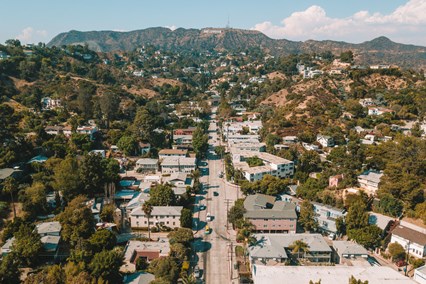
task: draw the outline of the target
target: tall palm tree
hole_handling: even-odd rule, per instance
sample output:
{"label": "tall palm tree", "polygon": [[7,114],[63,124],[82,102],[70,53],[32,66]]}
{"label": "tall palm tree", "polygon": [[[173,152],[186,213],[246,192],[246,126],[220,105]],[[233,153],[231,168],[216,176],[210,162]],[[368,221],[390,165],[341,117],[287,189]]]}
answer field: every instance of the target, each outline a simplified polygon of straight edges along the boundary
{"label": "tall palm tree", "polygon": [[181,281],[182,279],[182,284],[196,284],[197,282],[194,276],[191,274],[192,275],[187,275],[183,277],[182,277]]}
{"label": "tall palm tree", "polygon": [[307,243],[302,240],[297,240],[293,242],[289,247],[292,251],[292,253],[296,254],[297,252],[298,258],[300,258],[300,254],[302,251],[304,255],[309,252],[309,247]]}
{"label": "tall palm tree", "polygon": [[3,190],[6,193],[10,193],[12,206],[13,208],[14,220],[16,217],[16,212],[15,205],[14,201],[13,194],[18,189],[16,181],[13,177],[7,177],[4,183]]}
{"label": "tall palm tree", "polygon": [[142,209],[146,216],[148,220],[148,228],[149,240],[151,240],[150,235],[150,219],[153,208],[153,206],[146,202],[142,205]]}

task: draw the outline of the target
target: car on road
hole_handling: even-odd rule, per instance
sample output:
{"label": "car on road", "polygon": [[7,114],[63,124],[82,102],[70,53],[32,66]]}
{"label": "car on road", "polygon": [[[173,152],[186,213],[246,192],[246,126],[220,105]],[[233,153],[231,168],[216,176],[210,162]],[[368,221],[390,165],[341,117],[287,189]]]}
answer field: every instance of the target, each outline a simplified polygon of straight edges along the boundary
{"label": "car on road", "polygon": [[205,230],[204,234],[210,234],[211,230],[209,226],[207,225],[205,226]]}
{"label": "car on road", "polygon": [[198,267],[197,265],[194,269],[194,277],[199,278],[201,277],[201,273],[199,268]]}
{"label": "car on road", "polygon": [[212,221],[212,215],[211,217],[210,213],[207,213],[206,217],[206,221],[208,222]]}
{"label": "car on road", "polygon": [[223,178],[224,175],[223,172],[220,172],[218,176],[219,178]]}
{"label": "car on road", "polygon": [[330,233],[328,236],[329,240],[335,240],[336,236],[334,233]]}
{"label": "car on road", "polygon": [[198,205],[200,206],[198,207],[200,211],[203,210],[207,209],[205,208],[207,207],[203,204],[200,204],[202,205]]}
{"label": "car on road", "polygon": [[213,194],[214,196],[218,196],[220,194],[216,191],[214,191]]}

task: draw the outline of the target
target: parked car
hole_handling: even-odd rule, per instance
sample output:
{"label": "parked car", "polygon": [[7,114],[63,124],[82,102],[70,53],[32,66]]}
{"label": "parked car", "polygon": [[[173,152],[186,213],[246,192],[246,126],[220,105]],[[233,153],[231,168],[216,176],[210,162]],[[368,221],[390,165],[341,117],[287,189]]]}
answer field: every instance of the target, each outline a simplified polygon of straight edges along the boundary
{"label": "parked car", "polygon": [[201,273],[199,268],[198,267],[197,265],[194,269],[194,275],[196,278],[200,278],[201,277]]}
{"label": "parked car", "polygon": [[334,233],[330,233],[328,236],[329,240],[335,240],[336,236]]}
{"label": "parked car", "polygon": [[204,234],[210,234],[211,230],[209,226],[207,225],[206,225]]}
{"label": "parked car", "polygon": [[201,204],[200,206],[199,204],[199,208],[200,212],[201,210],[205,210],[206,208],[207,207],[203,204]]}
{"label": "parked car", "polygon": [[206,221],[208,222],[212,221],[212,215],[211,217],[210,213],[207,213],[206,217]]}

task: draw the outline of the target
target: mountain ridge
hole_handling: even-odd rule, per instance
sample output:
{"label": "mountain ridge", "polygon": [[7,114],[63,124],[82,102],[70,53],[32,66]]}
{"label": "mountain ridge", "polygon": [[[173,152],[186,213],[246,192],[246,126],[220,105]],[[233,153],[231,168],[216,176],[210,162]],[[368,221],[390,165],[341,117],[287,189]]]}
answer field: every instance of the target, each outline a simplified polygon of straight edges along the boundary
{"label": "mountain ridge", "polygon": [[266,52],[276,56],[303,53],[318,53],[329,51],[338,54],[343,51],[352,50],[357,56],[357,63],[364,64],[376,64],[381,63],[394,64],[402,67],[421,68],[426,67],[426,47],[409,44],[403,44],[394,42],[388,38],[383,36],[357,44],[341,41],[325,40],[319,41],[315,40],[295,41],[284,39],[273,39],[258,31],[241,29],[219,28],[188,29],[180,28],[173,30],[162,27],[151,27],[151,28],[129,31],[88,31],[84,32],[75,30],[58,34],[46,45],[51,46],[59,46],[71,44],[88,44],[89,48],[98,52],[125,51],[131,51],[140,46],[150,44],[166,50],[189,51],[222,50],[234,51],[260,47]]}

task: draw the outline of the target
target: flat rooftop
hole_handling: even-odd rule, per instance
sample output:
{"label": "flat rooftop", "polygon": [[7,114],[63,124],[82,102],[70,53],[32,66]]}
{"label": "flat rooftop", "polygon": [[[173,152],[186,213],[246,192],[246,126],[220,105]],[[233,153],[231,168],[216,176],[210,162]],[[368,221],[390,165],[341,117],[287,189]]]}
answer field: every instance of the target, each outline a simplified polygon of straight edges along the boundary
{"label": "flat rooftop", "polygon": [[321,284],[325,284],[348,283],[351,276],[352,276],[363,281],[367,280],[369,284],[411,284],[418,283],[392,269],[392,268],[380,266],[363,267],[331,266],[275,266],[253,265],[253,279],[255,284],[278,284],[287,283],[308,284],[311,280],[314,282],[321,280]]}

